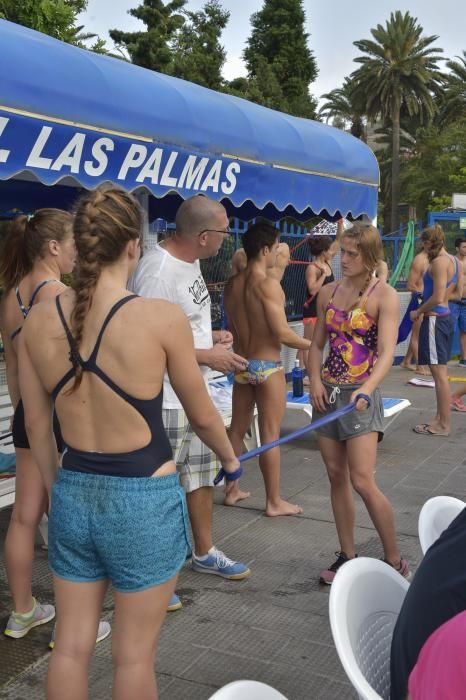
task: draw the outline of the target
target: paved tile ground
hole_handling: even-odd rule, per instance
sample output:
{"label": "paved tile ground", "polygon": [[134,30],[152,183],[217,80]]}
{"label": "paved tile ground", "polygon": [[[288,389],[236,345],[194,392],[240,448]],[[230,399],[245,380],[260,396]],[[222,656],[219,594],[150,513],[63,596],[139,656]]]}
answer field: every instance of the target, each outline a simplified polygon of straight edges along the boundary
{"label": "paved tile ground", "polygon": [[[245,582],[233,582],[194,573],[187,564],[181,573],[178,591],[185,608],[168,616],[163,629],[157,666],[160,700],[207,700],[218,687],[238,678],[255,678],[276,687],[290,700],[334,700],[354,697],[333,647],[327,614],[329,590],[316,582],[319,570],[332,561],[337,545],[331,510],[328,485],[314,436],[307,435],[283,448],[283,494],[303,506],[305,514],[298,518],[267,519],[263,514],[263,487],[257,463],[249,462],[242,485],[252,491],[252,497],[236,509],[221,506],[221,493],[217,493],[214,519],[215,541],[230,556],[246,561],[254,572]],[[410,398],[412,405],[393,423],[380,446],[377,473],[378,482],[395,506],[401,550],[415,568],[421,556],[417,535],[417,517],[423,502],[432,495],[445,494],[466,497],[465,416],[454,412],[451,437],[447,438],[414,435],[412,425],[428,420],[433,411],[434,389],[407,386],[411,373],[394,367],[383,387],[384,395]],[[23,641],[0,639],[0,699],[31,700],[44,697],[43,685],[48,659],[46,648],[50,632],[50,624],[32,631]],[[90,681],[90,699],[105,700],[111,697],[111,644],[109,639],[97,646]],[[382,553],[378,538],[361,503],[358,499],[356,537],[360,554],[379,557]],[[45,553],[38,545],[34,589],[39,598],[52,601],[51,581],[47,570]],[[3,571],[0,567],[0,624],[4,625],[10,604]],[[283,426],[283,434],[306,423],[306,415],[289,411]],[[9,512],[0,512],[0,539],[4,538]],[[106,598],[104,617],[112,619],[111,595]],[[461,375],[461,370],[452,367],[450,374]]]}

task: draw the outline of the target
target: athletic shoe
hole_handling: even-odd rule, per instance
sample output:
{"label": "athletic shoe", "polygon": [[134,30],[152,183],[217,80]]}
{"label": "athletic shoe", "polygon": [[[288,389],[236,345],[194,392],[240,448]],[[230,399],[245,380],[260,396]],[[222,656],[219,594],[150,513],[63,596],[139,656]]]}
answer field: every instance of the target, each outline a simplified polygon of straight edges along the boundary
{"label": "athletic shoe", "polygon": [[[109,623],[105,621],[101,621],[99,624],[96,640],[96,644],[102,641],[109,636],[111,631],[111,627]],[[55,643],[55,626],[54,628],[51,639],[49,643],[49,648],[53,650]]]}
{"label": "athletic shoe", "polygon": [[410,580],[412,575],[408,563],[405,559],[401,558],[399,567],[395,567],[389,562],[386,559],[382,558],[382,561],[387,564],[393,568],[402,576],[406,579]]}
{"label": "athletic shoe", "polygon": [[4,634],[9,637],[17,639],[25,636],[34,627],[45,624],[52,620],[55,616],[55,608],[51,605],[41,604],[33,597],[34,608],[28,613],[23,614],[12,612],[5,629]]}
{"label": "athletic shoe", "polygon": [[171,598],[168,605],[167,610],[167,612],[172,612],[178,610],[182,608],[182,604],[180,598],[176,595],[178,594],[174,593]]}
{"label": "athletic shoe", "polygon": [[192,569],[198,572],[218,575],[228,579],[237,580],[244,579],[250,575],[250,571],[248,567],[240,562],[236,562],[226,557],[224,553],[213,546],[209,551],[206,557],[199,558],[192,554]]}
{"label": "athletic shoe", "polygon": [[[320,573],[319,582],[327,585],[331,585],[334,579],[336,574],[343,564],[347,563],[350,560],[345,553],[341,551],[334,552],[338,559],[327,569],[321,571]],[[357,554],[354,556],[357,557]]]}
{"label": "athletic shoe", "polygon": [[458,363],[458,367],[461,367],[466,368],[466,361],[465,359],[461,359]]}
{"label": "athletic shoe", "polygon": [[466,412],[466,404],[464,404],[459,398],[455,398],[451,400],[451,407],[455,410],[459,412]]}

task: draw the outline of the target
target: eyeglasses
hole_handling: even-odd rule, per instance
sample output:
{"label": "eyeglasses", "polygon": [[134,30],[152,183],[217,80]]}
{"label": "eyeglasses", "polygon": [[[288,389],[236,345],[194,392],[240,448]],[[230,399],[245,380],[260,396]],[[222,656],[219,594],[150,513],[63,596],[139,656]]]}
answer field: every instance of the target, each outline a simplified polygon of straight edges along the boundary
{"label": "eyeglasses", "polygon": [[223,234],[225,236],[229,235],[232,232],[228,226],[226,229],[218,230],[220,229],[204,229],[197,235],[200,236],[204,233],[209,232],[215,232]]}

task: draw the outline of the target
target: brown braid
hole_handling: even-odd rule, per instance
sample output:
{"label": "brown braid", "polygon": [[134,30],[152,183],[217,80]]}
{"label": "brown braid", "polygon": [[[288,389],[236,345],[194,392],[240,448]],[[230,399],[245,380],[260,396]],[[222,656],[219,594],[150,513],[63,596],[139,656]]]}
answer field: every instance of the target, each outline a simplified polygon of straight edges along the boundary
{"label": "brown braid", "polygon": [[76,390],[81,384],[83,371],[79,353],[84,331],[85,320],[92,304],[93,295],[103,268],[117,261],[129,241],[140,238],[143,224],[143,212],[137,201],[129,194],[117,188],[104,189],[100,188],[95,191],[86,194],[79,201],[76,208],[74,222],[74,233],[78,259],[78,270],[73,283],[75,294],[75,303],[71,316],[71,327],[74,343],[69,356],[75,371],[75,380],[70,393]]}

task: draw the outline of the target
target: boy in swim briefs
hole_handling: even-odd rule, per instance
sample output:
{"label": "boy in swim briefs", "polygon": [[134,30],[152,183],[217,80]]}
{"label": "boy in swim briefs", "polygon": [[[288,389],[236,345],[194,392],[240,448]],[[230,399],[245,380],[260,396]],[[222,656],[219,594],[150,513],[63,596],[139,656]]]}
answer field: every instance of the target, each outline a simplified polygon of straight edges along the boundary
{"label": "boy in swim briefs", "polygon": [[[284,309],[284,293],[278,280],[269,273],[275,267],[279,246],[277,229],[267,221],[262,220],[251,226],[243,237],[243,246],[247,259],[247,266],[229,279],[224,292],[224,305],[233,337],[235,351],[248,359],[247,370],[236,372],[233,393],[233,413],[229,436],[236,454],[240,455],[244,436],[251,423],[255,403],[257,405],[260,437],[263,444],[277,440],[286,405],[286,381],[280,357],[281,345],[308,351],[311,342],[299,336],[289,328]],[[301,508],[282,499],[280,495],[280,449],[276,447],[262,454],[259,459],[266,490],[266,512],[267,516],[294,515],[302,512]],[[239,487],[226,496],[225,503],[230,506],[249,495],[240,491]]]}

